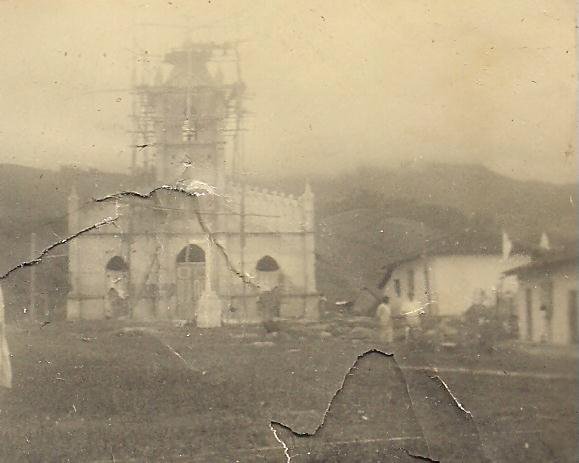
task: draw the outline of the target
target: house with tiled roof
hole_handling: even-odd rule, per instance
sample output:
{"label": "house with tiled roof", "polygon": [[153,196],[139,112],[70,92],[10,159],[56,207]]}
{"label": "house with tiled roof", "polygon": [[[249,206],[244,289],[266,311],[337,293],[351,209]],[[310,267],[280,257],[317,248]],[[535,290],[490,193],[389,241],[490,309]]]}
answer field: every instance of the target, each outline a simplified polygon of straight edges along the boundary
{"label": "house with tiled roof", "polygon": [[515,294],[517,289],[516,276],[508,277],[503,274],[506,270],[529,263],[535,250],[515,242],[510,241],[505,233],[492,235],[471,230],[467,230],[462,234],[433,241],[425,241],[424,247],[416,253],[389,265],[380,286],[384,294],[390,298],[392,306],[397,310],[413,305],[421,308],[423,312],[437,316],[460,316],[475,303],[494,305],[499,294]]}

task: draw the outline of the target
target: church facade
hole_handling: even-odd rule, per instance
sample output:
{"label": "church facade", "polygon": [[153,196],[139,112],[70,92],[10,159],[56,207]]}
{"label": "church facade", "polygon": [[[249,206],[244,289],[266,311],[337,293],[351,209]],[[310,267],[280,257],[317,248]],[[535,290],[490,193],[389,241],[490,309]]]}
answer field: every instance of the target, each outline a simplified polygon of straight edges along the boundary
{"label": "church facade", "polygon": [[244,177],[240,123],[244,89],[239,77],[229,84],[215,57],[231,57],[231,47],[211,44],[186,44],[164,56],[168,73],[159,72],[151,80],[146,76],[135,83],[133,154],[133,174],[142,177],[143,183],[157,186],[150,194],[120,193],[83,206],[75,190],[69,197],[69,231],[72,236],[82,230],[69,244],[69,267],[70,289],[67,305],[67,319],[95,319],[123,317],[144,320],[176,319],[194,321],[201,327],[260,322],[262,315],[259,302],[267,295],[276,294],[275,316],[284,319],[300,318],[315,320],[318,316],[318,296],[315,274],[314,197],[308,185],[298,197],[248,185]]}

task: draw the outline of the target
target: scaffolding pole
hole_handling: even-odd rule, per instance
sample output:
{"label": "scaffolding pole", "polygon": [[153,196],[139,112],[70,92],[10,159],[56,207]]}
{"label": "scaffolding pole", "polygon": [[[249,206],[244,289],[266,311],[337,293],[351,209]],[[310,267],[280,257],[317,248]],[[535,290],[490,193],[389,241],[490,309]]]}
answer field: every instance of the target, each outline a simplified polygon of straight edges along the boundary
{"label": "scaffolding pole", "polygon": [[35,259],[36,259],[36,247],[37,237],[36,233],[31,233],[30,246],[30,262],[32,263],[30,267],[30,291],[29,298],[30,308],[29,306],[31,320],[36,320],[38,315],[37,312],[37,279]]}
{"label": "scaffolding pole", "polygon": [[[240,199],[240,269],[242,285],[242,294],[243,316],[247,321],[247,291],[246,274],[245,257],[246,235],[246,188],[244,152],[241,139],[241,116],[243,113],[241,94],[237,94],[235,104],[235,121],[234,152],[234,164],[238,168],[241,198]],[[236,45],[234,48],[237,76],[238,91],[243,90],[243,82],[240,64],[238,47]]]}

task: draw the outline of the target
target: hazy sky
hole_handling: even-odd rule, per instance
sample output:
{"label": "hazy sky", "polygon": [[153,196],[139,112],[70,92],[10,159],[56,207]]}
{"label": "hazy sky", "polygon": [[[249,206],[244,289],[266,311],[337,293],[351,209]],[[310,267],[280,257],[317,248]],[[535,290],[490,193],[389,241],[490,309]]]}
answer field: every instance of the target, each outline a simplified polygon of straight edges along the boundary
{"label": "hazy sky", "polygon": [[240,46],[246,83],[252,95],[246,149],[254,169],[281,171],[322,169],[329,172],[364,161],[394,167],[417,160],[478,162],[513,177],[568,181],[575,180],[575,4],[573,0],[357,0],[119,1],[0,0],[0,104],[1,161],[39,166],[71,163],[117,171],[128,168],[129,89],[131,64],[143,49],[157,55],[189,38],[193,40],[244,40]]}

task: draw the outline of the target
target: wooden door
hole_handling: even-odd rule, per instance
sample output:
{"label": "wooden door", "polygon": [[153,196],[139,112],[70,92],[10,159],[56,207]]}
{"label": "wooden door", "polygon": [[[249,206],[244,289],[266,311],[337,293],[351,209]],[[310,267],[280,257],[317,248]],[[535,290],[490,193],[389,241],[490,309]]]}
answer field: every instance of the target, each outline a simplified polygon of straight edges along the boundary
{"label": "wooden door", "polygon": [[177,306],[177,318],[185,320],[191,320],[195,318],[198,301],[202,294],[205,286],[205,262],[184,262],[177,265],[177,282],[176,286]]}

